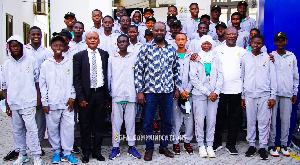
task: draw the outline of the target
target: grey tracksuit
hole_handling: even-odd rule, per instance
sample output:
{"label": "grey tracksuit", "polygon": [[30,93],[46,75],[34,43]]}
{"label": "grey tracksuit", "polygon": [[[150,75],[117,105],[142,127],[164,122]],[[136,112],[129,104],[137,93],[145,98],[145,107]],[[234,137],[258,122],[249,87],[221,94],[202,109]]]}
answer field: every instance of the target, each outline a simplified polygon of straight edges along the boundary
{"label": "grey tracksuit", "polygon": [[73,63],[71,59],[65,58],[59,63],[55,61],[54,57],[49,57],[41,66],[39,83],[41,94],[42,102],[43,106],[49,106],[50,110],[49,114],[46,114],[46,123],[48,131],[49,139],[53,151],[57,153],[61,153],[61,147],[63,150],[63,155],[70,155],[73,148],[74,138],[74,111],[70,112],[66,109],[68,108],[66,105],[70,98],[75,99],[75,90],[73,84]]}
{"label": "grey tracksuit", "polygon": [[204,145],[204,129],[203,131],[204,123],[204,119],[206,116],[206,126],[207,124],[206,133],[206,138],[207,146],[213,146],[215,128],[217,108],[218,108],[218,104],[219,98],[213,103],[208,96],[212,93],[219,95],[222,89],[223,83],[223,73],[222,66],[221,62],[216,54],[214,52],[211,65],[211,69],[210,76],[206,76],[205,67],[202,61],[192,62],[190,64],[190,79],[192,83],[193,87],[192,93],[193,95],[193,103],[195,123],[195,132],[196,138],[199,147]]}
{"label": "grey tracksuit", "polygon": [[[182,113],[179,105],[178,104],[178,99],[174,100],[173,101],[173,106],[172,123],[173,127],[172,130],[172,134],[174,137],[174,144],[178,144],[180,139],[180,131],[179,131],[183,121],[184,121],[185,127],[185,133],[184,137],[185,143],[190,143],[193,137],[193,117],[192,110],[190,114],[184,114]],[[182,84],[180,89],[180,93],[184,92],[182,91],[188,91],[186,92],[190,93],[192,89],[192,85],[190,81],[189,80],[189,68],[190,58],[192,54],[191,50],[187,50],[184,59],[179,58],[180,70],[180,75],[182,79]],[[190,103],[193,99],[189,99]]]}
{"label": "grey tracksuit", "polygon": [[[124,57],[123,57],[116,53],[109,58],[108,63],[108,81],[110,94],[112,97],[112,112],[111,116],[112,126],[112,141],[113,147],[119,147],[120,137],[120,132],[121,126],[123,122],[123,113],[125,113],[124,116],[128,144],[130,146],[135,145],[135,124],[136,106],[137,96],[135,88],[134,79],[134,67],[137,57],[135,53],[130,53]],[[117,103],[126,101],[129,103]]]}
{"label": "grey tracksuit", "polygon": [[238,37],[236,41],[236,45],[243,48],[244,49],[247,47],[250,39],[250,33],[247,31],[245,31],[241,29],[239,30],[238,31]]}
{"label": "grey tracksuit", "polygon": [[[27,54],[32,56],[37,60],[39,68],[40,69],[42,63],[49,57],[53,55],[53,51],[49,49],[48,49],[41,45],[36,51],[30,44],[28,44],[25,47],[26,52],[27,50]],[[42,109],[37,109],[35,117],[37,124],[39,141],[41,142],[45,136],[46,124],[45,114]]]}
{"label": "grey tracksuit", "polygon": [[293,53],[288,51],[285,55],[281,56],[274,50],[271,55],[274,55],[275,61],[275,66],[277,78],[277,95],[276,99],[277,103],[274,107],[272,112],[272,116],[270,132],[270,137],[269,146],[275,146],[276,128],[276,124],[277,110],[279,106],[281,124],[281,145],[287,146],[290,124],[290,120],[292,109],[292,101],[291,99],[293,95],[297,95],[298,91],[299,80],[299,76],[296,57]]}
{"label": "grey tracksuit", "polygon": [[[28,146],[30,150],[33,157],[37,157],[41,154],[41,150],[39,141],[38,136],[38,131],[35,118],[37,101],[37,92],[35,83],[38,82],[39,72],[39,68],[37,60],[31,56],[26,53],[25,48],[22,57],[17,61],[12,57],[9,49],[7,49],[9,57],[7,61],[3,64],[1,74],[1,85],[3,90],[7,89],[7,95],[6,99],[9,106],[12,111],[12,129],[14,140],[15,151],[20,151],[20,154],[26,154],[26,133],[28,136]],[[7,48],[9,48],[9,42],[13,40],[23,44],[21,36],[14,35],[8,39],[7,44]]]}
{"label": "grey tracksuit", "polygon": [[242,83],[243,81],[242,99],[245,99],[246,104],[247,122],[247,140],[251,146],[255,146],[256,128],[256,120],[258,121],[259,139],[260,148],[265,148],[268,142],[269,128],[271,120],[271,109],[268,108],[268,100],[272,99],[276,100],[276,95],[277,87],[275,65],[269,59],[269,55],[266,53],[262,53],[256,56],[251,53],[253,52],[247,52],[242,59]]}

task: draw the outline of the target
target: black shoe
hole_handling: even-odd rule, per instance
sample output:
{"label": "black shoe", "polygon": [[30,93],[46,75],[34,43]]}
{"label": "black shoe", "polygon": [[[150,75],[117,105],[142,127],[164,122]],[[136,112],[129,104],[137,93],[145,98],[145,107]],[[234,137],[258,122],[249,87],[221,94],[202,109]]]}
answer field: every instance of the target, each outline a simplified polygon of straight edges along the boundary
{"label": "black shoe", "polygon": [[80,153],[80,149],[78,148],[76,144],[73,145],[73,150],[71,152],[76,154]]}
{"label": "black shoe", "polygon": [[2,159],[5,161],[11,161],[17,158],[19,154],[19,152],[17,152],[14,150],[12,151],[11,151]]}
{"label": "black shoe", "polygon": [[88,163],[89,161],[89,155],[83,155],[81,161],[82,159],[82,163]]}
{"label": "black shoe", "polygon": [[234,145],[229,145],[227,146],[226,147],[227,152],[228,151],[230,155],[238,155],[238,151],[236,149]]}
{"label": "black shoe", "polygon": [[246,157],[253,157],[256,151],[256,148],[254,146],[250,146],[245,154]]}
{"label": "black shoe", "polygon": [[173,144],[173,151],[175,155],[180,155],[180,145],[178,144]]}
{"label": "black shoe", "polygon": [[192,155],[194,154],[194,152],[191,146],[190,147],[190,143],[184,143],[184,150],[185,150],[187,154]]}
{"label": "black shoe", "polygon": [[221,150],[223,148],[222,144],[213,144],[213,148],[214,152]]}
{"label": "black shoe", "polygon": [[44,156],[45,155],[45,151],[41,149],[41,153],[40,156]]}
{"label": "black shoe", "polygon": [[260,159],[263,160],[268,160],[267,150],[266,152],[265,148],[260,148],[258,151],[258,152],[260,155]]}
{"label": "black shoe", "polygon": [[105,161],[105,159],[101,154],[101,153],[97,154],[92,154],[92,157],[97,159],[99,161]]}

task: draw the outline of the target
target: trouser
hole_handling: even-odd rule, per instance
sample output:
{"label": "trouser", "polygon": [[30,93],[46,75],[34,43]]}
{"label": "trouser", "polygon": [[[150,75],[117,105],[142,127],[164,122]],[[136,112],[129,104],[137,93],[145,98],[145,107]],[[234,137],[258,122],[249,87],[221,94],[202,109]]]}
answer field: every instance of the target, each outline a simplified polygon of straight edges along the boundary
{"label": "trouser", "polygon": [[246,97],[245,100],[246,104],[247,120],[247,138],[246,138],[249,143],[250,146],[255,146],[256,130],[256,121],[258,121],[259,140],[259,144],[260,148],[264,148],[267,146],[268,142],[269,131],[271,119],[271,116],[272,110],[268,108],[268,102],[269,96],[265,96],[265,97],[256,98],[252,98]]}
{"label": "trouser", "polygon": [[27,148],[26,141],[26,133],[28,136],[28,146],[30,150],[33,157],[39,157],[41,153],[40,143],[39,143],[37,126],[35,118],[36,111],[36,107],[29,107],[31,108],[27,108],[19,110],[12,110],[12,131],[13,133],[15,146],[16,150],[20,152],[20,154],[25,155],[26,153]]}
{"label": "trouser", "polygon": [[146,150],[154,150],[153,133],[153,123],[155,114],[157,110],[157,109],[158,104],[160,108],[159,112],[161,119],[161,131],[160,148],[164,148],[168,146],[168,139],[170,139],[170,137],[172,129],[172,113],[173,97],[173,93],[145,93],[145,99],[146,101],[144,107],[144,115],[143,132],[146,137],[145,141],[146,145]]}
{"label": "trouser", "polygon": [[236,144],[237,139],[238,135],[238,130],[240,125],[241,107],[241,93],[237,94],[225,94],[221,93],[220,95],[217,111],[216,123],[214,141],[214,145],[221,145],[222,143],[222,135],[224,120],[225,117],[228,116],[228,127],[227,146],[235,146]]}
{"label": "trouser", "polygon": [[74,104],[74,142],[75,144],[76,133],[78,128],[77,127],[78,113],[78,108],[79,106],[77,100],[76,100]]}
{"label": "trouser", "polygon": [[204,146],[204,120],[206,116],[206,140],[207,146],[213,146],[215,129],[217,111],[219,99],[218,99],[214,102],[213,102],[207,97],[204,101],[203,99],[199,99],[197,96],[193,96],[194,117],[195,119],[195,131],[196,139],[198,143],[198,146]]}
{"label": "trouser", "polygon": [[270,129],[270,133],[269,146],[275,146],[276,128],[276,121],[278,106],[279,108],[281,125],[281,137],[280,142],[281,140],[281,145],[287,146],[288,139],[289,133],[290,123],[290,119],[292,111],[292,102],[291,98],[277,96],[276,99],[276,103],[273,108],[272,113]]}
{"label": "trouser", "polygon": [[[184,114],[181,112],[181,108],[178,104],[178,99],[174,100],[173,101],[173,108],[172,125],[173,125],[172,130],[172,135],[174,136],[174,140],[173,144],[179,144],[180,136],[180,130],[182,123],[183,121],[185,125],[185,127],[184,142],[189,144],[193,137],[193,114],[192,109],[190,113],[191,114]],[[189,99],[191,103],[191,101],[193,99]]]}
{"label": "trouser", "polygon": [[[103,135],[105,128],[105,118],[107,114],[106,105],[106,101],[105,88],[101,86],[100,90],[96,91],[90,90],[89,97],[89,101],[86,108],[79,107],[80,132],[81,134],[81,147],[83,155],[90,155],[92,151],[95,154],[100,154],[101,150],[101,147],[103,139]],[[91,135],[93,133],[94,137],[93,144],[92,142]]]}
{"label": "trouser", "polygon": [[123,116],[124,116],[126,131],[127,137],[126,137],[129,146],[134,146],[135,144],[135,121],[136,107],[136,103],[117,103],[113,102],[112,105],[112,112],[111,116],[112,126],[112,141],[113,147],[119,147],[120,139],[120,131],[123,121]]}
{"label": "trouser", "polygon": [[45,114],[43,110],[41,109],[39,109],[36,111],[35,118],[38,130],[38,136],[40,144],[41,144],[42,141],[45,136],[46,127],[46,123]]}
{"label": "trouser", "polygon": [[48,131],[49,139],[49,141],[52,147],[52,150],[56,153],[61,153],[61,147],[63,150],[63,154],[66,155],[70,155],[73,148],[74,138],[74,111],[70,112],[66,109],[60,109],[58,110],[50,110],[49,114],[46,114],[46,123]]}

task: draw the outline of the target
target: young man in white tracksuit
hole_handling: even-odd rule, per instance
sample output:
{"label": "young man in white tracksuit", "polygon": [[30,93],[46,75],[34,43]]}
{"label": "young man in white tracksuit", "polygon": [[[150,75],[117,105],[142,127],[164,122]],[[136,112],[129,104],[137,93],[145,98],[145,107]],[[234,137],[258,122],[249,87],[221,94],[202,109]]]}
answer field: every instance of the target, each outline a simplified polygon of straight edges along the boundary
{"label": "young man in white tracksuit", "polygon": [[241,75],[242,75],[243,88],[242,93],[242,107],[246,109],[247,117],[247,140],[250,146],[245,154],[247,157],[251,157],[255,154],[256,150],[255,146],[256,130],[256,121],[258,121],[259,139],[259,148],[258,152],[262,160],[267,160],[268,156],[265,148],[266,148],[268,141],[269,131],[271,120],[272,108],[276,102],[276,98],[277,86],[276,77],[275,66],[273,62],[269,60],[269,56],[266,52],[262,53],[260,49],[264,46],[263,35],[258,34],[253,37],[251,43],[252,47],[252,51],[245,54],[242,59]]}
{"label": "young man in white tracksuit", "polygon": [[[213,41],[212,37],[208,35],[204,35],[200,40],[200,44],[202,48],[202,51],[198,53],[199,59],[197,62],[191,62],[190,67],[190,77],[193,88],[192,92],[193,96],[193,106],[195,122],[195,131],[196,139],[198,143],[200,157],[216,157],[213,148],[214,137],[215,131],[216,117],[220,93],[222,89],[224,79],[223,74],[222,64],[216,53],[211,50]],[[204,120],[206,116],[206,137],[207,149],[205,148],[204,143]]]}
{"label": "young man in white tracksuit", "polygon": [[108,63],[108,81],[110,94],[112,98],[112,112],[111,116],[112,128],[112,140],[113,148],[111,154],[109,155],[109,159],[114,159],[120,155],[120,150],[119,146],[121,135],[120,137],[120,132],[123,121],[123,115],[124,117],[128,144],[129,148],[127,154],[136,158],[140,159],[141,155],[137,151],[134,146],[135,144],[135,124],[136,106],[137,96],[135,88],[134,79],[134,66],[137,58],[137,54],[127,52],[127,48],[129,45],[129,38],[126,34],[121,34],[117,39],[119,51],[110,57]]}
{"label": "young man in white tracksuit", "polygon": [[270,130],[269,151],[271,155],[276,157],[279,156],[278,152],[275,146],[276,128],[276,124],[277,110],[279,106],[281,125],[281,139],[280,137],[281,145],[280,152],[285,156],[291,156],[287,148],[287,144],[289,132],[290,124],[290,120],[292,109],[292,104],[295,104],[297,101],[297,97],[299,81],[299,76],[296,56],[291,52],[285,50],[285,47],[288,42],[287,35],[283,32],[277,32],[274,37],[274,42],[277,48],[278,49],[270,54],[274,55],[275,61],[275,65],[277,77],[277,89],[278,87],[276,99],[277,103],[274,107],[272,113],[272,117]]}
{"label": "young man in white tracksuit", "polygon": [[[65,44],[65,42],[63,38],[59,36],[56,36],[51,39],[51,47],[54,53],[54,56],[50,57],[41,65],[40,77],[39,81],[40,81],[39,87],[40,86],[43,110],[46,114],[46,123],[48,131],[49,139],[53,151],[55,152],[52,159],[52,163],[59,163],[61,159],[61,161],[67,161],[71,164],[76,164],[79,162],[70,154],[73,149],[74,137],[74,104],[76,95],[75,90],[73,84],[73,64],[72,59],[62,56],[63,51]],[[61,152],[63,153],[61,156]]]}
{"label": "young man in white tracksuit", "polygon": [[38,63],[36,59],[30,55],[26,53],[24,44],[23,43],[23,39],[19,36],[15,35],[10,37],[7,41],[7,50],[9,57],[4,63],[2,67],[1,76],[1,86],[4,91],[6,98],[6,111],[7,115],[12,117],[11,121],[12,131],[14,139],[14,147],[16,152],[20,152],[18,158],[13,164],[22,164],[29,161],[28,157],[26,153],[27,148],[26,141],[26,133],[28,137],[27,141],[29,149],[34,160],[34,165],[41,165],[42,161],[40,157],[41,151],[40,145],[38,137],[38,131],[36,122],[35,118],[37,103],[37,98],[39,91],[38,84],[39,72],[39,68]]}
{"label": "young man in white tracksuit", "polygon": [[[191,108],[189,112],[184,113],[183,114],[181,105],[178,104],[178,99],[174,100],[173,101],[173,105],[172,126],[173,124],[172,130],[172,134],[174,137],[173,147],[173,151],[176,155],[180,155],[180,147],[179,143],[180,137],[180,129],[183,121],[185,125],[184,143],[184,147],[185,151],[189,154],[193,154],[193,150],[191,146],[190,145],[190,141],[192,140],[193,136],[193,114]],[[180,75],[182,79],[182,83],[180,92],[182,96],[180,97],[185,100],[187,98],[190,103],[192,102],[191,95],[192,85],[189,79],[189,68],[190,58],[192,54],[191,50],[186,49],[185,45],[187,44],[187,37],[184,33],[180,33],[176,35],[175,39],[175,43],[176,43],[178,48],[177,51],[177,55],[179,56],[179,60],[178,61],[180,65]]]}

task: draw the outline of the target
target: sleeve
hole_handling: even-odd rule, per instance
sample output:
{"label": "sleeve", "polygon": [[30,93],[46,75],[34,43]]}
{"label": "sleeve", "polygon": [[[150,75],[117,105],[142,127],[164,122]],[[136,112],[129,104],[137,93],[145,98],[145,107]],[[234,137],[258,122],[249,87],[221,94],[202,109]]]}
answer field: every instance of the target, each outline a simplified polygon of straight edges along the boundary
{"label": "sleeve", "polygon": [[200,70],[198,64],[201,62],[192,62],[191,60],[190,65],[190,73],[189,71],[190,80],[194,88],[198,89],[200,92],[208,96],[209,96],[211,92],[204,86],[204,84],[203,79],[204,81],[206,77],[205,78],[203,77],[199,77],[202,76],[206,76],[204,72],[204,70],[201,75]]}
{"label": "sleeve", "polygon": [[[195,44],[194,40],[192,40],[189,45],[188,48],[190,50],[195,53]],[[197,53],[198,53],[198,52],[197,51]]]}
{"label": "sleeve", "polygon": [[4,63],[1,67],[1,89],[3,90],[7,89],[6,81],[5,72],[5,65]]}
{"label": "sleeve", "polygon": [[[74,87],[74,83],[73,78],[72,76],[72,80],[71,83],[72,81],[71,89],[71,93],[70,98],[75,99],[76,97],[76,92]],[[71,69],[72,71],[73,72],[73,69]],[[72,64],[73,66],[73,63]],[[73,74],[74,73],[72,73],[72,74]]]}
{"label": "sleeve", "polygon": [[108,88],[110,96],[111,96],[111,89],[112,75],[112,63],[111,56],[108,60],[108,69],[107,74],[108,84]]}
{"label": "sleeve", "polygon": [[76,93],[77,98],[79,103],[83,101],[86,101],[83,91],[83,87],[82,82],[83,81],[81,76],[82,72],[81,74],[82,63],[81,58],[82,57],[80,53],[78,53],[74,55],[73,60],[73,82]]}
{"label": "sleeve", "polygon": [[230,19],[227,24],[227,27],[232,27],[231,19]]}
{"label": "sleeve", "polygon": [[174,51],[174,55],[175,59],[173,63],[172,69],[173,71],[173,80],[175,84],[175,90],[177,90],[181,91],[181,85],[182,83],[180,73],[180,67],[179,60],[179,56],[176,55],[176,51]]}
{"label": "sleeve", "polygon": [[275,68],[275,64],[273,62],[269,62],[270,64],[270,72],[271,88],[271,95],[270,99],[272,99],[276,100],[277,86],[276,72]]}
{"label": "sleeve", "polygon": [[293,92],[294,90],[293,95],[297,95],[298,91],[299,79],[299,74],[298,69],[296,56],[294,56],[293,65]]}
{"label": "sleeve", "polygon": [[46,77],[47,73],[47,69],[46,69],[45,65],[42,64],[41,67],[40,75],[39,80],[39,85],[41,96],[41,101],[43,106],[47,106],[49,105],[48,102],[48,92],[47,81]]}
{"label": "sleeve", "polygon": [[33,68],[34,80],[35,82],[39,82],[39,78],[40,70],[37,60],[34,59],[33,62]]}
{"label": "sleeve", "polygon": [[214,92],[215,93],[218,95],[219,95],[221,91],[223,86],[224,78],[222,66],[222,64],[218,57],[217,58],[215,54],[217,69],[217,79],[216,86]]}
{"label": "sleeve", "polygon": [[[185,91],[188,91],[186,92],[191,93],[193,87],[190,79],[190,76],[188,76],[188,84]],[[188,70],[189,68],[188,74],[190,71],[190,62],[188,62]],[[182,92],[181,91],[181,93],[182,93]]]}
{"label": "sleeve", "polygon": [[245,66],[244,57],[242,57],[241,62],[241,73],[242,87],[242,96],[241,94],[242,99],[245,99],[244,83],[245,73]]}
{"label": "sleeve", "polygon": [[142,92],[144,92],[144,81],[143,83],[145,67],[146,57],[145,59],[146,53],[147,45],[143,45],[137,57],[137,60],[135,65],[134,72],[135,85],[137,93]]}

